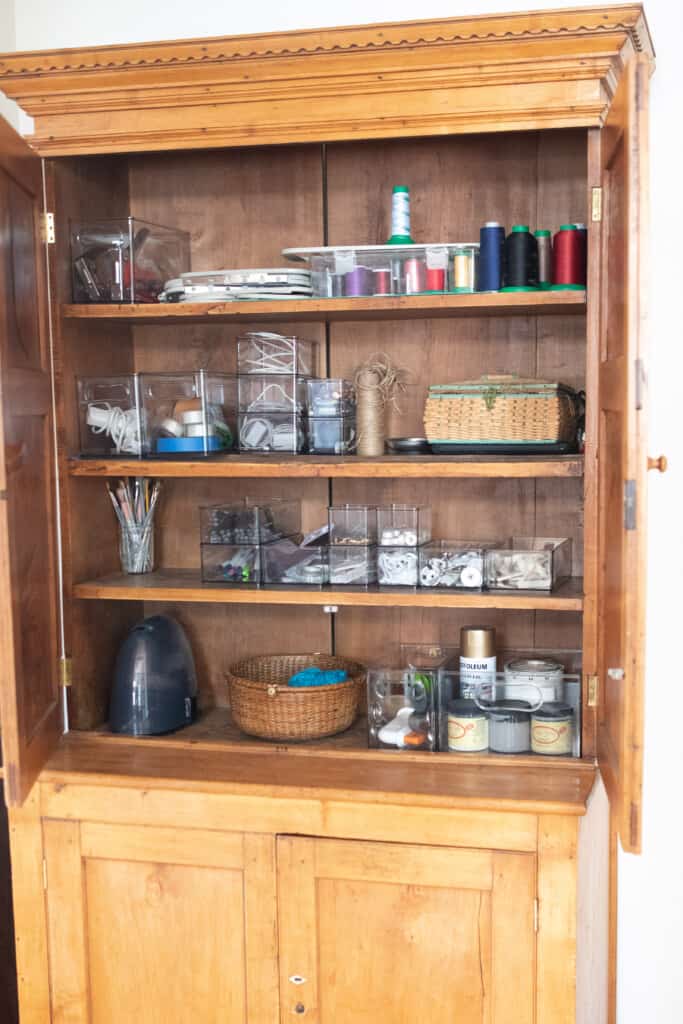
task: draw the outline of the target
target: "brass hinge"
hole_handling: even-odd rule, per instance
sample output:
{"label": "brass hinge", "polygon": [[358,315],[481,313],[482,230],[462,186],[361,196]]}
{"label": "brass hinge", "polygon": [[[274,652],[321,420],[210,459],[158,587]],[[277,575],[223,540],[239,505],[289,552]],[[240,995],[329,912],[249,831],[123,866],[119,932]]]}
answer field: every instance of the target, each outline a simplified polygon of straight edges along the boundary
{"label": "brass hinge", "polygon": [[624,483],[624,496],[623,500],[624,508],[624,528],[628,531],[635,530],[636,526],[636,480],[626,480]]}
{"label": "brass hinge", "polygon": [[539,902],[538,898],[534,898],[534,932],[538,934],[539,926]]}
{"label": "brass hinge", "polygon": [[43,887],[44,891],[47,891],[48,885],[47,864],[46,859],[42,859],[42,865]]}
{"label": "brass hinge", "polygon": [[55,230],[55,220],[53,212],[47,212],[42,215],[41,230],[41,240],[45,243],[49,245],[55,244],[56,239]]}
{"label": "brass hinge", "polygon": [[592,190],[591,215],[591,220],[594,222],[600,222],[602,218],[602,187],[593,187]]}
{"label": "brass hinge", "polygon": [[589,674],[587,677],[587,707],[594,708],[598,706],[599,680],[598,676],[594,674]]}
{"label": "brass hinge", "polygon": [[72,661],[71,657],[64,657],[59,659],[59,675],[60,685],[63,687],[71,687],[73,682],[72,671]]}

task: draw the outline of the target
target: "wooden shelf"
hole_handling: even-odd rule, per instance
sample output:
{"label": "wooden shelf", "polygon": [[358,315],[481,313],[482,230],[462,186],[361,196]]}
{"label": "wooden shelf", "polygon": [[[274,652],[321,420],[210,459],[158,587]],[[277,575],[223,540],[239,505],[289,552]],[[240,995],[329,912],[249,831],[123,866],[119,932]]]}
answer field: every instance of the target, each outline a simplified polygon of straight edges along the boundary
{"label": "wooden shelf", "polygon": [[543,477],[564,478],[582,476],[584,461],[581,455],[549,457],[513,457],[501,456],[482,459],[476,456],[386,456],[375,458],[332,456],[267,456],[233,455],[215,458],[188,460],[139,459],[130,458],[102,460],[90,459],[72,459],[69,463],[69,474],[74,477],[96,477],[145,476],[163,478],[406,478],[537,478]]}
{"label": "wooden shelf", "polygon": [[586,308],[586,292],[560,292],[540,291],[521,293],[482,293],[447,295],[384,296],[364,298],[304,299],[238,302],[102,305],[98,304],[64,305],[62,314],[68,318],[150,324],[204,322],[350,321],[448,317],[455,316],[486,316],[583,313]]}
{"label": "wooden shelf", "polygon": [[137,576],[118,573],[75,584],[73,592],[76,598],[94,600],[140,601],[238,604],[324,606],[443,608],[485,608],[579,612],[583,609],[583,579],[572,578],[552,593],[533,591],[507,592],[503,591],[469,592],[444,589],[417,589],[397,587],[296,587],[259,587],[252,585],[235,586],[202,583],[198,570],[177,570],[168,569]]}

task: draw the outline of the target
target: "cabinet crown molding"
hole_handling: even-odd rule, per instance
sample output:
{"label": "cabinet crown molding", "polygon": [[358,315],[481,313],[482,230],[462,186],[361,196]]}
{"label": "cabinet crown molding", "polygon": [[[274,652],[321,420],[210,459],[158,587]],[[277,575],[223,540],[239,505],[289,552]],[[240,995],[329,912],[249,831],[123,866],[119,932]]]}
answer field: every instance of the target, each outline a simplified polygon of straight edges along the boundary
{"label": "cabinet crown molding", "polygon": [[625,61],[636,51],[655,56],[641,5],[624,5],[519,14],[394,23],[265,34],[6,54],[0,55],[0,88],[36,120],[32,143],[40,153],[61,154],[302,142],[600,125]]}

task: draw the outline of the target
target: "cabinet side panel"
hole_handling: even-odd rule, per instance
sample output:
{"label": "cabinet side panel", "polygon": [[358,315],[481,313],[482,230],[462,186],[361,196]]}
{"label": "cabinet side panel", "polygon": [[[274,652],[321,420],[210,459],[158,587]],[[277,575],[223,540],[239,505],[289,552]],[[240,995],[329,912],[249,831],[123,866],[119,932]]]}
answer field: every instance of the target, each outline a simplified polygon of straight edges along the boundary
{"label": "cabinet side panel", "polygon": [[540,816],[538,842],[538,891],[537,986],[536,1024],[575,1024],[576,982],[577,840],[578,824],[575,818]]}
{"label": "cabinet side panel", "polygon": [[576,1018],[577,1024],[607,1024],[608,1018],[610,902],[610,835],[609,804],[603,782],[598,780],[590,800],[587,815],[580,821],[578,851],[577,946],[577,1007]]}

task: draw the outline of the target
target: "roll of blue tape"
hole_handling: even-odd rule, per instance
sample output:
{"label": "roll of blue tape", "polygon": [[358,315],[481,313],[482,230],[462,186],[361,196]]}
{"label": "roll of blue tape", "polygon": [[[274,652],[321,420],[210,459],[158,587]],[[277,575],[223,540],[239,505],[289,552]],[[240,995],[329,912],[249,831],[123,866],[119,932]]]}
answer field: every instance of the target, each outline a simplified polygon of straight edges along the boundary
{"label": "roll of blue tape", "polygon": [[204,437],[158,438],[156,445],[157,453],[162,454],[185,453],[212,451],[220,450],[222,446],[219,438],[214,436]]}

